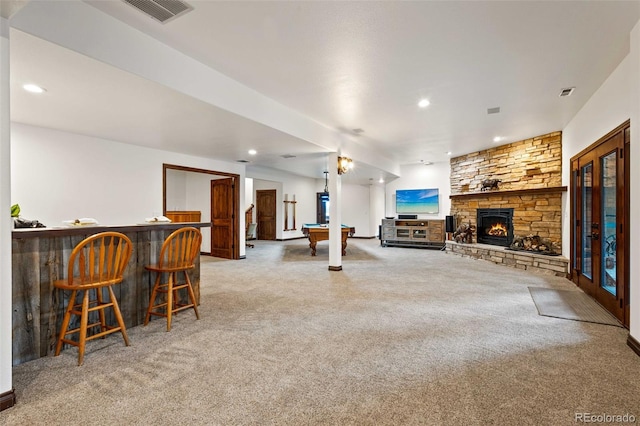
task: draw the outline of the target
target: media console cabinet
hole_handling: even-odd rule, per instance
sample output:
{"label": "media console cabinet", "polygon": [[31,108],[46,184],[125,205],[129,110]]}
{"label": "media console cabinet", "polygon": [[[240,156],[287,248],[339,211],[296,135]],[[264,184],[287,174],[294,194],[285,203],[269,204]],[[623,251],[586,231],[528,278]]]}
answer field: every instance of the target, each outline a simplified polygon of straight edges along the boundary
{"label": "media console cabinet", "polygon": [[445,221],[437,219],[382,219],[380,240],[383,247],[392,246],[430,248],[443,249],[445,246]]}

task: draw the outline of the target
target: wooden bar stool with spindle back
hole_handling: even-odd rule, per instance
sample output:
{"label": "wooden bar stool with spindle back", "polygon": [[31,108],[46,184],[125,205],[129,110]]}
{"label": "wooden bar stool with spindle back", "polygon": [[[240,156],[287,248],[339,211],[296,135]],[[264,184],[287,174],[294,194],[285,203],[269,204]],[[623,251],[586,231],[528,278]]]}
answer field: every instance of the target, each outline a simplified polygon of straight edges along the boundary
{"label": "wooden bar stool with spindle back", "polygon": [[[67,279],[54,281],[54,286],[59,289],[71,291],[68,303],[57,342],[55,355],[59,356],[63,343],[78,346],[78,365],[83,365],[86,341],[98,338],[120,331],[127,347],[129,343],[124,322],[112,286],[122,282],[125,269],[128,263],[132,250],[132,243],[126,235],[116,232],[103,232],[88,237],[76,245],[72,251],[68,264]],[[112,307],[118,326],[107,325],[104,310]],[[75,328],[68,330],[69,325],[72,314],[80,317],[80,325]],[[89,313],[98,311],[98,321],[93,323],[89,324]],[[100,332],[88,336],[87,331],[95,327],[100,327]],[[68,334],[79,333],[78,341],[66,338]],[[109,297],[105,299],[102,289],[108,288]],[[82,295],[82,303],[76,303],[76,298],[78,294]],[[73,276],[76,269],[78,274]]]}
{"label": "wooden bar stool with spindle back", "polygon": [[[166,238],[162,246],[157,264],[144,266],[147,270],[156,272],[155,283],[151,293],[150,300],[144,324],[147,325],[151,315],[167,317],[167,331],[171,331],[172,315],[186,309],[193,308],[197,320],[199,315],[195,296],[188,272],[195,267],[195,258],[199,255],[202,237],[201,232],[193,227],[185,227],[175,231]],[[178,291],[186,288],[186,297],[187,303],[180,303]],[[180,271],[184,274],[185,282],[178,285],[177,275]],[[163,274],[168,274],[167,283],[162,282]],[[156,304],[156,300],[162,293],[167,297],[161,297]]]}

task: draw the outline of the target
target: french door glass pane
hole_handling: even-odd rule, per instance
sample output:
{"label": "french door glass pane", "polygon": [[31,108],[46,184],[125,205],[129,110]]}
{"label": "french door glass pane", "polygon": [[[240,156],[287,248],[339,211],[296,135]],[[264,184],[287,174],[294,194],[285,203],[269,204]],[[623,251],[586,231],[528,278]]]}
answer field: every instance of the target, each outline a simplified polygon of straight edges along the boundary
{"label": "french door glass pane", "polygon": [[616,153],[615,151],[601,158],[601,213],[604,224],[602,231],[601,258],[601,287],[615,296],[617,276],[616,271],[616,234],[617,196],[616,192],[617,186]]}
{"label": "french door glass pane", "polygon": [[[571,207],[573,212],[577,212],[577,201],[578,177],[579,175],[576,169],[573,173],[573,186],[571,190]],[[572,217],[572,222],[574,227],[573,232],[573,245],[572,243],[573,250],[571,258],[573,262],[572,269],[577,269],[578,262],[577,255],[577,246],[578,238],[576,226],[576,222]]]}
{"label": "french door glass pane", "polygon": [[592,255],[591,250],[592,242],[591,238],[592,226],[592,207],[593,169],[593,164],[590,163],[582,167],[582,180],[581,184],[582,188],[582,219],[581,217],[582,231],[581,239],[582,243],[582,274],[589,279],[592,280]]}

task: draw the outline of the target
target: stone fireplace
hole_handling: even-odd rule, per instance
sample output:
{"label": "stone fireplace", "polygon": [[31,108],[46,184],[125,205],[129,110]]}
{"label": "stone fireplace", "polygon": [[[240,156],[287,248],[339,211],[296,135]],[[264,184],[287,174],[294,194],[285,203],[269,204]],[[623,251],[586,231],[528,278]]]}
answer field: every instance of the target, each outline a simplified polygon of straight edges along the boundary
{"label": "stone fireplace", "polygon": [[[562,276],[567,272],[567,260],[558,256],[551,258],[542,254],[532,254],[522,251],[504,251],[516,237],[536,236],[550,241],[557,250],[561,250],[562,234],[562,195],[567,189],[562,186],[562,163],[561,133],[560,131],[450,159],[451,213],[457,226],[463,223],[476,226],[475,244],[459,244],[451,241],[447,241],[447,251],[471,257],[480,258],[523,269],[533,269]],[[498,188],[482,191],[482,182],[491,179],[501,180]]]}
{"label": "stone fireplace", "polygon": [[482,208],[477,210],[477,239],[478,243],[482,243],[507,247],[511,245],[514,237],[513,232],[513,208]]}

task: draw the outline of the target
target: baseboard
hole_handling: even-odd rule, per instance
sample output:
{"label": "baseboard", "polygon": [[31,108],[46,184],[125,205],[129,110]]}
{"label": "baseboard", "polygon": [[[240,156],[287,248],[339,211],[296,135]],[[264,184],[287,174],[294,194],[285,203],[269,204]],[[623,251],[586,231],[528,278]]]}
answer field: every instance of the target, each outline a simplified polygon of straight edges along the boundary
{"label": "baseboard", "polygon": [[358,236],[354,235],[354,236],[349,237],[349,239],[377,239],[380,237],[376,236],[366,236],[368,237],[362,236]]}
{"label": "baseboard", "polygon": [[10,408],[14,406],[16,402],[15,389],[10,390],[10,391],[0,394],[0,411]]}
{"label": "baseboard", "polygon": [[328,267],[329,271],[342,271],[342,266],[330,266]]}
{"label": "baseboard", "polygon": [[628,335],[627,343],[630,348],[639,356],[640,356],[640,342],[630,335]]}
{"label": "baseboard", "polygon": [[209,256],[212,254],[209,252],[202,252],[201,250],[200,255],[204,255]]}
{"label": "baseboard", "polygon": [[238,259],[240,259],[238,260],[246,259],[246,255],[240,255]]}

